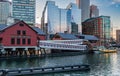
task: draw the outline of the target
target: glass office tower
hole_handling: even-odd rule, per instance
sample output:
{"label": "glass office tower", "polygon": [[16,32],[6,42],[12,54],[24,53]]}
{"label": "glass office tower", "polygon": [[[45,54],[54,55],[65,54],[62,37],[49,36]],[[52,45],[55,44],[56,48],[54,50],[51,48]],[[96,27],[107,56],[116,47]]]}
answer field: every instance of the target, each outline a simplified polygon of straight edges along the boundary
{"label": "glass office tower", "polygon": [[[81,33],[81,11],[77,6],[76,4],[72,3],[70,3],[67,7],[67,20],[68,32],[70,33]],[[74,31],[75,32],[73,32],[73,31]]]}
{"label": "glass office tower", "polygon": [[13,17],[16,19],[19,19],[24,21],[30,25],[34,25],[35,21],[35,3],[36,5],[35,0],[12,0],[13,5],[12,10]]}
{"label": "glass office tower", "polygon": [[76,0],[76,4],[77,4],[79,9],[81,9],[81,20],[82,22],[91,17],[89,17],[90,13],[90,0]]}
{"label": "glass office tower", "polygon": [[0,0],[0,24],[7,24],[7,19],[10,15],[11,17],[11,3],[8,1],[4,0]]}
{"label": "glass office tower", "polygon": [[90,18],[93,17],[98,17],[99,15],[99,10],[97,6],[95,5],[91,5],[90,8]]}
{"label": "glass office tower", "polygon": [[50,33],[62,32],[66,31],[66,25],[67,27],[66,18],[66,11],[67,13],[66,9],[57,8],[59,7],[57,6],[56,6],[54,1],[48,1],[47,5],[46,14],[47,19],[46,20],[48,24],[48,29]]}
{"label": "glass office tower", "polygon": [[108,42],[110,40],[111,36],[111,28],[110,24],[111,26],[110,22],[111,24],[110,17],[111,16],[100,16],[100,17],[102,20],[101,27],[102,25],[103,35],[102,34],[103,38],[106,38],[104,39]]}
{"label": "glass office tower", "polygon": [[[52,33],[63,32],[61,33],[68,31],[66,32],[72,33],[72,29],[74,32],[81,32],[81,25],[80,27],[81,23],[81,13],[80,9],[78,9],[77,5],[74,3],[70,3],[67,7],[66,9],[58,8],[59,7],[55,5],[55,1],[47,1],[47,2],[44,8],[42,18],[41,17],[42,21],[41,20],[42,27],[41,27],[47,34],[47,32]],[[44,23],[47,23],[47,28],[46,25]],[[74,26],[71,26],[72,25]],[[74,28],[71,28],[72,27]]]}

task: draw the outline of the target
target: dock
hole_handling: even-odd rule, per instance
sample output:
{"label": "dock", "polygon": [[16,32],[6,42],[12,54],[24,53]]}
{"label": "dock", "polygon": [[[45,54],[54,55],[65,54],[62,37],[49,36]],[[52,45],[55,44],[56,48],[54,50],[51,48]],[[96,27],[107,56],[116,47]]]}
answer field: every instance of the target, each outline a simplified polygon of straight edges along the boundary
{"label": "dock", "polygon": [[40,68],[42,67],[38,68],[40,67],[34,68],[25,68],[11,69],[1,69],[0,72],[0,76],[13,76],[26,75],[40,74],[49,73],[54,73],[63,72],[76,71],[89,71],[90,69],[89,65],[90,66],[91,65],[85,64],[81,65],[77,65],[63,66],[52,67],[48,67]]}

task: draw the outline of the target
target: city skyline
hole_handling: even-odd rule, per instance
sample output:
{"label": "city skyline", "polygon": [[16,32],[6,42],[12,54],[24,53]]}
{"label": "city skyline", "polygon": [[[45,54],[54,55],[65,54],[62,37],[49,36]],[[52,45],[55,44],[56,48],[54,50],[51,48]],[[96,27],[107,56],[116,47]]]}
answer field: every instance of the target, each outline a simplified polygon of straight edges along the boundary
{"label": "city skyline", "polygon": [[[113,28],[113,36],[115,39],[115,33],[116,35],[115,31],[116,29],[120,29],[119,25],[120,25],[119,19],[120,21],[120,14],[119,16],[120,10],[119,11],[120,7],[120,0],[90,0],[90,5],[96,5],[98,7],[99,11],[99,15],[102,16],[102,15],[105,16],[110,16],[111,22],[111,24]],[[37,1],[36,5],[37,3],[36,7],[37,5],[36,9],[37,7],[36,14],[36,23],[40,23],[41,19],[42,12],[44,7],[45,3],[47,0],[37,0],[36,3]],[[57,6],[60,8],[66,8],[67,5],[72,2],[75,3],[76,3],[76,0],[63,0],[65,1],[61,0],[52,0],[50,1],[55,1]]]}
{"label": "city skyline", "polygon": [[[120,7],[120,0],[90,0],[90,5],[96,5],[98,7],[99,11],[99,15],[101,16],[102,15],[106,16],[110,16],[111,20],[111,25],[113,26],[113,30],[114,30],[113,34],[115,37],[115,31],[116,29],[120,29],[119,25],[120,25],[119,19],[120,21],[120,14],[119,16],[120,10],[119,11]],[[41,18],[43,9],[45,5],[46,1],[49,1],[47,0],[36,0],[36,23],[40,23],[39,24],[41,23]],[[57,6],[60,8],[66,8],[67,5],[72,2],[75,3],[76,3],[76,0],[49,0],[51,1],[55,1]],[[11,1],[13,0],[8,0]]]}
{"label": "city skyline", "polygon": [[[119,7],[120,9],[120,0],[90,0],[90,5],[94,4],[94,5],[98,6],[98,7],[100,14],[101,15],[110,16],[111,18],[112,23],[114,26],[114,28],[119,26],[120,24],[119,20],[120,18],[119,14],[120,12]],[[37,0],[36,3],[37,1],[36,5],[37,3],[36,7],[37,5],[36,10],[37,8],[36,13],[36,23],[40,23],[41,19],[40,21],[43,9],[44,5],[45,7],[45,2],[48,0]],[[50,1],[54,1],[57,3],[55,4],[59,6],[58,7],[62,8],[66,8],[67,5],[71,2],[76,3],[76,0],[63,0],[65,1],[57,0],[52,0]]]}
{"label": "city skyline", "polygon": [[[120,0],[90,0],[90,5],[93,5],[91,4],[98,6],[99,11],[100,15],[110,16],[111,18],[112,24],[114,27],[115,28],[120,28],[119,26],[120,24],[119,19],[120,21],[120,14],[119,16],[120,10],[119,11],[120,7]],[[41,22],[41,17],[43,9],[45,5],[46,1],[47,1],[49,0],[36,0],[36,23],[41,23],[40,20]],[[76,0],[63,0],[65,1],[61,0],[50,0],[50,1],[54,1],[57,3],[55,4],[59,6],[58,7],[62,8],[66,8],[67,5],[71,2],[76,3]],[[11,1],[13,0],[8,0]]]}

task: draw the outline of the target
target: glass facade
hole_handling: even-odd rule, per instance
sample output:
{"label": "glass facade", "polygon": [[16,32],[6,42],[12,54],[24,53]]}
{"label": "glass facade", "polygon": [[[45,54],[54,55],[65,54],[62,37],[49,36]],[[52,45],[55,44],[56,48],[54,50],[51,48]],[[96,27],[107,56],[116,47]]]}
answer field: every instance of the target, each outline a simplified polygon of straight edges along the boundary
{"label": "glass facade", "polygon": [[[44,9],[45,12],[43,12],[42,20],[43,18],[42,25],[44,21],[44,23],[47,23],[47,27],[46,28],[48,29],[45,29],[43,28],[44,31],[48,31],[50,33],[54,33],[61,32],[63,33],[67,31],[67,32],[71,33],[73,29],[70,28],[73,27],[75,31],[76,25],[75,27],[71,25],[73,24],[71,23],[75,23],[77,26],[76,32],[77,30],[77,32],[81,32],[81,25],[80,27],[81,23],[81,11],[77,6],[75,3],[70,3],[66,9],[58,8],[59,7],[55,5],[55,1],[47,1],[46,6]],[[44,27],[46,26],[45,24]]]}
{"label": "glass facade", "polygon": [[91,5],[90,8],[90,18],[93,17],[98,17],[99,15],[99,10],[97,6],[95,5]]}
{"label": "glass facade", "polygon": [[47,20],[46,20],[48,24],[48,29],[50,34],[51,33],[62,32],[66,31],[66,25],[67,27],[66,23],[67,25],[66,20],[66,9],[57,8],[59,7],[57,6],[56,6],[54,1],[48,1],[46,12]]}
{"label": "glass facade", "polygon": [[[67,8],[68,10],[67,10],[67,26],[68,26],[68,31],[69,33],[73,33],[73,31],[72,30],[76,30],[76,32],[75,33],[78,33],[81,32],[81,10],[80,9],[79,10],[76,4],[73,3],[69,4]],[[75,26],[73,26],[73,22]],[[79,27],[75,29],[75,27]],[[78,25],[76,26],[76,25]],[[72,28],[72,27],[74,27]],[[74,29],[73,28],[74,28]]]}
{"label": "glass facade", "polygon": [[102,24],[101,22],[102,26],[101,24],[102,28],[103,35],[102,35],[106,42],[107,41],[108,42],[110,40],[111,36],[111,28],[110,24],[111,26],[110,22],[111,24],[110,17],[108,16],[100,16],[101,20],[102,18]]}
{"label": "glass facade", "polygon": [[81,20],[82,22],[89,18],[90,12],[90,0],[76,0],[76,4],[78,5],[79,9],[81,9]]}
{"label": "glass facade", "polygon": [[10,15],[11,17],[11,3],[7,1],[0,1],[0,24],[7,24],[7,19]]}
{"label": "glass facade", "polygon": [[31,25],[33,25],[35,22],[35,0],[15,0],[11,1],[13,2],[13,8],[12,6],[13,13],[12,13],[14,18],[17,19],[18,19],[22,20]]}

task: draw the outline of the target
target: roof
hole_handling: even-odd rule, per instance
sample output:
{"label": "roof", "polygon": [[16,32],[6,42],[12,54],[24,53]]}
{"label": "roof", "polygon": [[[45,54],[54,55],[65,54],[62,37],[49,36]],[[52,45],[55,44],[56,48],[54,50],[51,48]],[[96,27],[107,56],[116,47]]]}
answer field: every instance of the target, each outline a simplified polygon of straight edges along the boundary
{"label": "roof", "polygon": [[8,25],[2,24],[0,24],[0,31],[4,30],[7,26]]}
{"label": "roof", "polygon": [[[22,22],[26,24],[24,21],[20,21],[16,23],[8,26],[9,25],[1,24],[0,25],[0,31],[2,31],[10,27],[15,25],[20,22]],[[29,25],[30,28],[36,32],[41,35],[45,35],[45,34],[40,28],[36,27],[30,27]],[[28,24],[27,23],[27,25],[28,25]]]}
{"label": "roof", "polygon": [[52,39],[53,38],[55,34],[50,34],[50,39]]}
{"label": "roof", "polygon": [[34,31],[35,30],[38,34],[42,35],[46,35],[45,34],[40,28],[36,27],[32,27]]}
{"label": "roof", "polygon": [[96,36],[92,35],[86,35],[83,34],[79,36],[84,36],[86,40],[99,40]]}
{"label": "roof", "polygon": [[56,33],[64,39],[72,39],[70,40],[74,39],[78,39],[75,35],[66,33]]}
{"label": "roof", "polygon": [[82,22],[89,22],[95,19],[100,18],[106,17],[110,18],[110,16],[105,16],[101,15],[103,16],[93,17],[88,19]]}

